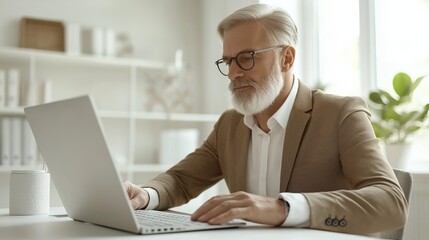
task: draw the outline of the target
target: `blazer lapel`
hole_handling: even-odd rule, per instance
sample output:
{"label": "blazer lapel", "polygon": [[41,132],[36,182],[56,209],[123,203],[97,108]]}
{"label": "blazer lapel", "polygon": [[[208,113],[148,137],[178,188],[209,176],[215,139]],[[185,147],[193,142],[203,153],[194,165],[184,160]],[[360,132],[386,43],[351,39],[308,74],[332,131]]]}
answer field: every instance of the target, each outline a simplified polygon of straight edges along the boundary
{"label": "blazer lapel", "polygon": [[248,151],[250,139],[250,134],[251,130],[245,125],[243,119],[242,119],[237,127],[236,132],[234,138],[234,162],[233,173],[236,174],[234,183],[233,192],[240,191],[246,191],[247,166]]}
{"label": "blazer lapel", "polygon": [[281,175],[280,192],[285,192],[287,188],[291,175],[294,163],[295,163],[297,153],[308,122],[311,116],[309,112],[312,108],[312,93],[309,87],[304,84],[303,82],[299,81],[299,86],[297,95],[286,127],[286,131],[283,149],[283,153],[281,171]]}

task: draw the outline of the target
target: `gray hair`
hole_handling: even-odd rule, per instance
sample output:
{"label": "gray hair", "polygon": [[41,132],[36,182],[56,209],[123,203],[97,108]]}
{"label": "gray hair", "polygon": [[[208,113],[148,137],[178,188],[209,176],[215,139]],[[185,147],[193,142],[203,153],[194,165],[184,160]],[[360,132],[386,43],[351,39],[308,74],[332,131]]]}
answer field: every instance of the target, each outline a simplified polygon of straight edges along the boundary
{"label": "gray hair", "polygon": [[288,13],[283,8],[275,8],[269,5],[263,4],[254,4],[237,10],[222,20],[218,26],[218,32],[223,40],[226,31],[227,31],[239,23],[252,21],[261,23],[265,30],[269,41],[274,45],[287,45],[296,46],[298,39],[298,30],[294,22]]}

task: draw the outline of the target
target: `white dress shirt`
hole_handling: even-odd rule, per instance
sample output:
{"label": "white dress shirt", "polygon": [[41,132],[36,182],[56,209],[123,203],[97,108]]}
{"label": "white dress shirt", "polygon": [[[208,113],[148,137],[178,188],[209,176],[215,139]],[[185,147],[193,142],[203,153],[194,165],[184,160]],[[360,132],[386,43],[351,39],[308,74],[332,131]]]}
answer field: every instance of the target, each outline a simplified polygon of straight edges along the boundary
{"label": "white dress shirt", "polygon": [[[305,227],[310,226],[310,208],[307,200],[302,193],[280,193],[280,179],[283,150],[288,151],[287,148],[283,149],[283,145],[288,121],[298,90],[298,86],[299,82],[294,78],[293,86],[286,100],[276,113],[268,119],[268,125],[270,132],[266,133],[260,129],[254,119],[254,115],[244,115],[244,124],[251,129],[252,133],[251,140],[249,144],[246,189],[247,192],[259,195],[267,196],[276,198],[279,197],[288,203],[290,207],[289,209],[288,216],[282,226]],[[150,188],[143,188],[149,192],[150,200],[146,209],[156,209],[159,204],[159,197],[156,191]]]}
{"label": "white dress shirt", "polygon": [[267,133],[260,129],[253,115],[244,115],[244,124],[251,129],[251,140],[249,145],[248,156],[246,191],[254,194],[272,197],[279,197],[288,202],[290,207],[288,216],[282,226],[289,226],[304,227],[309,226],[310,212],[309,204],[304,195],[297,193],[279,193],[280,189],[281,168],[282,160],[283,150],[287,151],[287,147],[283,149],[287,123],[298,91],[299,82],[294,79],[292,88],[286,100],[276,113],[268,119],[267,124],[270,131]]}

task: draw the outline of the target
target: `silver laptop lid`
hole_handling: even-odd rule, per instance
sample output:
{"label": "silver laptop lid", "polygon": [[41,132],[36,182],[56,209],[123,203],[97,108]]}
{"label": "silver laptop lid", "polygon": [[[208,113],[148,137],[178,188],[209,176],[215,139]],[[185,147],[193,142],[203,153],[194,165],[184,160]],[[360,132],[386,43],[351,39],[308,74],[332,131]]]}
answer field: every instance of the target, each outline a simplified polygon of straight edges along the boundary
{"label": "silver laptop lid", "polygon": [[96,114],[94,105],[89,96],[83,96],[70,99],[24,108],[25,114],[30,124],[40,151],[50,171],[51,175],[68,215],[73,219],[138,233],[140,231],[119,174],[116,169],[106,142],[100,122]]}

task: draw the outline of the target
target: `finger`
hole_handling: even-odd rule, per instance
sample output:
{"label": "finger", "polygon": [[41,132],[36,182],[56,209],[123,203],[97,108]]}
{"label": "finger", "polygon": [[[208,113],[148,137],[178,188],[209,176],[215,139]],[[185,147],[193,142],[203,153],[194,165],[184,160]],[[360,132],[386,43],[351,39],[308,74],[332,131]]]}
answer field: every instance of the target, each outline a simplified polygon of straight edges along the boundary
{"label": "finger", "polygon": [[137,198],[134,198],[130,199],[130,202],[133,209],[138,209],[140,205],[140,204]]}
{"label": "finger", "polygon": [[230,195],[220,195],[210,199],[207,201],[202,205],[191,215],[191,219],[194,221],[197,221],[200,217],[204,215],[212,209],[221,203],[229,199],[234,198]]}
{"label": "finger", "polygon": [[127,193],[130,199],[131,198],[132,198],[133,193],[132,188],[132,183],[128,181],[126,181],[122,184],[124,184],[124,187],[127,192]]}
{"label": "finger", "polygon": [[209,220],[208,223],[211,224],[215,225],[220,224],[224,224],[233,220],[234,219],[245,219],[246,217],[245,218],[247,211],[248,207],[239,207],[235,208],[232,208],[225,212]]}
{"label": "finger", "polygon": [[240,200],[247,199],[249,198],[249,194],[241,191],[226,195],[220,195],[212,198],[206,202],[198,209],[194,213],[191,217],[192,220],[196,221],[202,216],[206,214],[213,209],[224,202],[230,200]]}
{"label": "finger", "polygon": [[246,206],[250,205],[246,199],[242,200],[238,200],[232,199],[230,200],[226,200],[220,203],[212,208],[204,214],[198,218],[198,221],[204,222],[208,222],[210,223],[213,219],[218,218],[218,217],[223,215],[224,217],[220,219],[224,219],[228,218],[230,220],[234,218],[239,218],[242,216],[240,215],[236,215],[242,212],[234,210],[236,209],[248,207]]}

